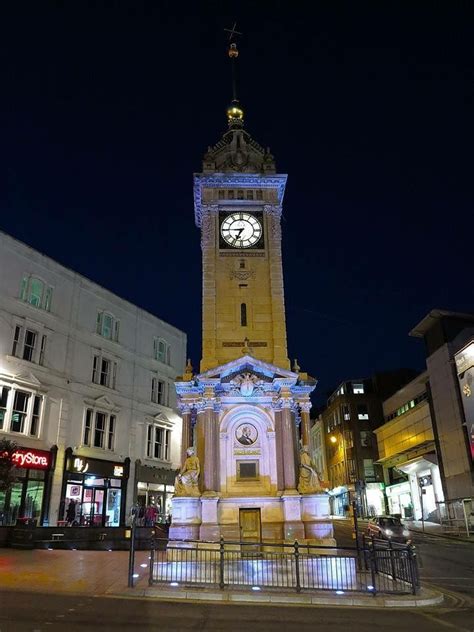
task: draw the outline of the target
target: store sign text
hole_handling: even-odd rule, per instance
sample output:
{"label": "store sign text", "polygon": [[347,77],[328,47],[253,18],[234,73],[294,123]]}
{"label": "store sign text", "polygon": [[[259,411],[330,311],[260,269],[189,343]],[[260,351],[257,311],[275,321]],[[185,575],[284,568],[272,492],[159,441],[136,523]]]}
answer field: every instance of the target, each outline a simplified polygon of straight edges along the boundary
{"label": "store sign text", "polygon": [[49,454],[45,452],[40,452],[33,450],[20,449],[14,452],[12,459],[16,466],[21,468],[38,469],[47,469],[49,466]]}

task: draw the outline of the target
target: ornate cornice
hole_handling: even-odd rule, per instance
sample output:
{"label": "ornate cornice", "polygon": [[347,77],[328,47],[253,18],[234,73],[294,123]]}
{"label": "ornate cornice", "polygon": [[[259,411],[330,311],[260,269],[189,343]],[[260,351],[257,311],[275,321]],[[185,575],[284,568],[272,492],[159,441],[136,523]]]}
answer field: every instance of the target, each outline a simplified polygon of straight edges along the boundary
{"label": "ornate cornice", "polygon": [[202,187],[213,188],[231,187],[234,188],[271,188],[277,190],[278,200],[278,205],[264,205],[270,207],[272,213],[277,213],[279,208],[280,216],[287,179],[287,174],[274,174],[270,175],[260,174],[236,173],[218,173],[209,175],[201,174],[194,174],[194,199],[195,221],[197,226],[201,228],[203,214],[209,207],[213,207],[218,205],[204,205],[202,202]]}

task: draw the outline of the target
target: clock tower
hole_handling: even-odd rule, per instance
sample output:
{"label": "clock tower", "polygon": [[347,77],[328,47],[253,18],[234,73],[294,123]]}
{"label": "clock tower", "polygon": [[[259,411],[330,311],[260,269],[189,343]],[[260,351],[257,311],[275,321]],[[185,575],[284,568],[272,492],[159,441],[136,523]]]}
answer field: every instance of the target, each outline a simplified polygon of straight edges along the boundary
{"label": "clock tower", "polygon": [[[202,321],[202,356],[199,375],[195,375],[189,361],[184,375],[175,382],[178,402],[183,421],[181,473],[177,478],[172,510],[171,540],[218,540],[221,536],[229,539],[282,541],[298,539],[305,542],[332,543],[332,527],[328,519],[328,499],[308,452],[310,433],[310,394],[316,386],[316,380],[300,370],[296,362],[290,371],[287,349],[281,243],[281,215],[287,175],[277,173],[273,155],[257,143],[244,128],[244,112],[236,96],[234,83],[234,97],[227,111],[228,128],[220,140],[205,153],[201,172],[194,175],[194,219],[201,232],[203,283]],[[238,53],[235,43],[230,43],[229,56],[234,65]]]}
{"label": "clock tower", "polygon": [[281,243],[281,215],[287,175],[276,173],[275,161],[269,149],[262,148],[244,128],[244,113],[238,101],[234,99],[227,111],[228,129],[219,141],[205,152],[201,173],[194,175],[194,198],[195,222],[201,230],[203,273],[202,324],[202,349],[201,372],[238,357],[245,344],[255,357],[289,369],[286,334]]}

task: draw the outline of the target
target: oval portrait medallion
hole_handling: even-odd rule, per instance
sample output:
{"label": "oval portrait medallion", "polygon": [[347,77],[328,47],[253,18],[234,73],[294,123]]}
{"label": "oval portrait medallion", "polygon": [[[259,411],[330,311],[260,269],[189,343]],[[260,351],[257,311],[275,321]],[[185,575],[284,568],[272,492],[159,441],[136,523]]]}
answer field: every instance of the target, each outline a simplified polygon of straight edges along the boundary
{"label": "oval portrait medallion", "polygon": [[241,423],[237,428],[235,432],[235,436],[237,440],[241,445],[248,446],[252,445],[256,442],[258,435],[257,429],[251,424],[247,423]]}

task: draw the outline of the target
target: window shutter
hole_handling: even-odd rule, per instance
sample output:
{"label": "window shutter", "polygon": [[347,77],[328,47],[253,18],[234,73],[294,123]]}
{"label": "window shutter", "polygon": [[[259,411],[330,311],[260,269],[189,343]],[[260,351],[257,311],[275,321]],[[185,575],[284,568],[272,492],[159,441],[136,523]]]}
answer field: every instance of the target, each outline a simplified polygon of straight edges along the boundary
{"label": "window shutter", "polygon": [[118,341],[119,337],[119,333],[120,321],[116,320],[115,319],[114,326],[114,340],[117,341]]}

